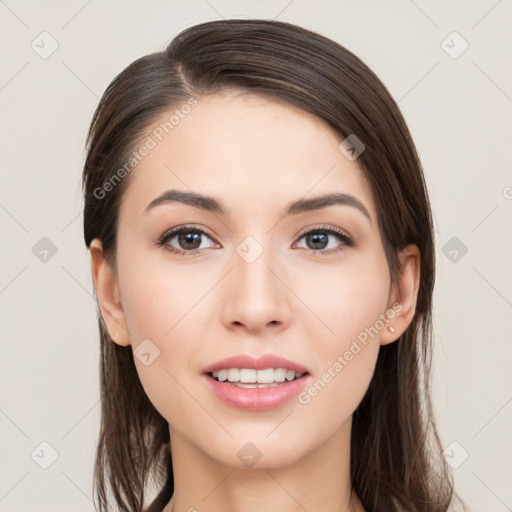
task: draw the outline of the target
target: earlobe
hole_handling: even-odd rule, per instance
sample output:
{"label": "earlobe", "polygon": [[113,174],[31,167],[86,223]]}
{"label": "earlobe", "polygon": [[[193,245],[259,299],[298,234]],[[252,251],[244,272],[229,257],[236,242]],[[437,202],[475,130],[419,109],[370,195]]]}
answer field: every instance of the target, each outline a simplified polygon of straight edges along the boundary
{"label": "earlobe", "polygon": [[416,310],[417,297],[419,289],[420,279],[420,261],[421,256],[418,248],[415,244],[410,244],[400,251],[399,256],[401,264],[401,272],[399,288],[397,291],[397,297],[392,301],[393,305],[393,309],[396,313],[385,329],[381,333],[380,345],[386,345],[397,340],[405,331],[414,317]]}
{"label": "earlobe", "polygon": [[91,263],[91,269],[97,298],[101,313],[110,335],[113,341],[118,345],[127,346],[130,342],[125,316],[120,300],[116,276],[112,268],[105,259],[101,242],[97,237],[91,241],[90,247]]}

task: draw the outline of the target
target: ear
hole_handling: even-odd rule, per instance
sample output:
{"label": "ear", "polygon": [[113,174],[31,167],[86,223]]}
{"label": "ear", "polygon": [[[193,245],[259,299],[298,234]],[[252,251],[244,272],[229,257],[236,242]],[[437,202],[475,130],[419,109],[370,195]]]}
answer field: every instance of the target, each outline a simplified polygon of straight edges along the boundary
{"label": "ear", "polygon": [[97,237],[91,241],[90,247],[91,261],[91,269],[100,310],[112,340],[119,345],[125,346],[130,345],[130,340],[127,327],[125,315],[120,301],[116,275],[113,269],[107,262],[104,256],[101,242]]}
{"label": "ear", "polygon": [[[415,313],[420,280],[420,251],[416,245],[410,244],[399,252],[399,258],[401,265],[401,275],[398,290],[394,286],[390,294],[391,301],[388,307],[396,312],[394,318],[390,319],[388,323],[381,333],[380,345],[386,345],[398,339],[406,330],[413,318]],[[391,325],[395,331],[394,334],[387,328]]]}

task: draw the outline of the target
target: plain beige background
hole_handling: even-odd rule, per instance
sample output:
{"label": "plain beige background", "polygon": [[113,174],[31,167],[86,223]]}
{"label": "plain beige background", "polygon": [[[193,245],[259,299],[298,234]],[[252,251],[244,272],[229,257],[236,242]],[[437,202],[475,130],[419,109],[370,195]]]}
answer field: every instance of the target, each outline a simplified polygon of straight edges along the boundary
{"label": "plain beige background", "polygon": [[99,421],[98,334],[88,255],[82,236],[82,201],[79,180],[84,159],[85,134],[100,95],[118,72],[139,56],[161,49],[182,29],[202,21],[235,17],[273,18],[296,23],[338,41],[362,58],[378,74],[399,103],[421,155],[435,217],[437,256],[434,327],[435,345],[434,402],[443,444],[454,474],[457,490],[474,511],[512,511],[512,377],[511,373],[512,235],[512,0],[499,0],[429,2],[424,0],[366,1],[152,1],[29,1],[0,0],[0,129],[1,151],[0,218],[2,247],[0,265],[0,512],[92,512],[92,468]]}

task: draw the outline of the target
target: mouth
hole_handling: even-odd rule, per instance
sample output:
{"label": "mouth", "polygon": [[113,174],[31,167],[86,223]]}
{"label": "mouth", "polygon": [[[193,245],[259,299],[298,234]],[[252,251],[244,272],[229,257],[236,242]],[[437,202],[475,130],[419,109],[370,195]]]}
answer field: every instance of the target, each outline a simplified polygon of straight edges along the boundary
{"label": "mouth", "polygon": [[263,412],[282,406],[289,402],[295,397],[307,386],[311,379],[310,372],[299,373],[281,368],[267,368],[262,370],[229,368],[229,369],[216,370],[202,374],[208,389],[221,401],[227,405],[246,411]]}
{"label": "mouth", "polygon": [[281,386],[308,376],[310,372],[297,372],[293,370],[288,370],[284,368],[268,368],[259,370],[247,368],[230,368],[205,373],[208,377],[217,382],[222,383],[240,388],[257,388],[261,389]]}
{"label": "mouth", "polygon": [[312,379],[309,369],[298,363],[274,354],[267,354],[257,357],[246,354],[241,354],[218,361],[202,370],[204,382],[212,393],[224,403],[230,406],[249,411],[263,411],[276,408],[292,400],[308,383]]}

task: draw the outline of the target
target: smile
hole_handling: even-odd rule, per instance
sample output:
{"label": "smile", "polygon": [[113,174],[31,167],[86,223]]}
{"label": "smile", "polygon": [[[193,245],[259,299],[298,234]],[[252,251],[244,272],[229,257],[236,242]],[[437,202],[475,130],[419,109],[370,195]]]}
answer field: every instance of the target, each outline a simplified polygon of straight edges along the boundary
{"label": "smile", "polygon": [[213,374],[208,373],[202,376],[206,384],[216,397],[227,405],[248,411],[263,411],[276,408],[288,402],[300,393],[304,388],[312,376],[308,373],[302,374],[300,377],[294,376],[293,380],[286,380],[282,382],[256,383],[258,382],[245,383],[240,381],[232,382],[226,380],[222,382],[214,378]]}

